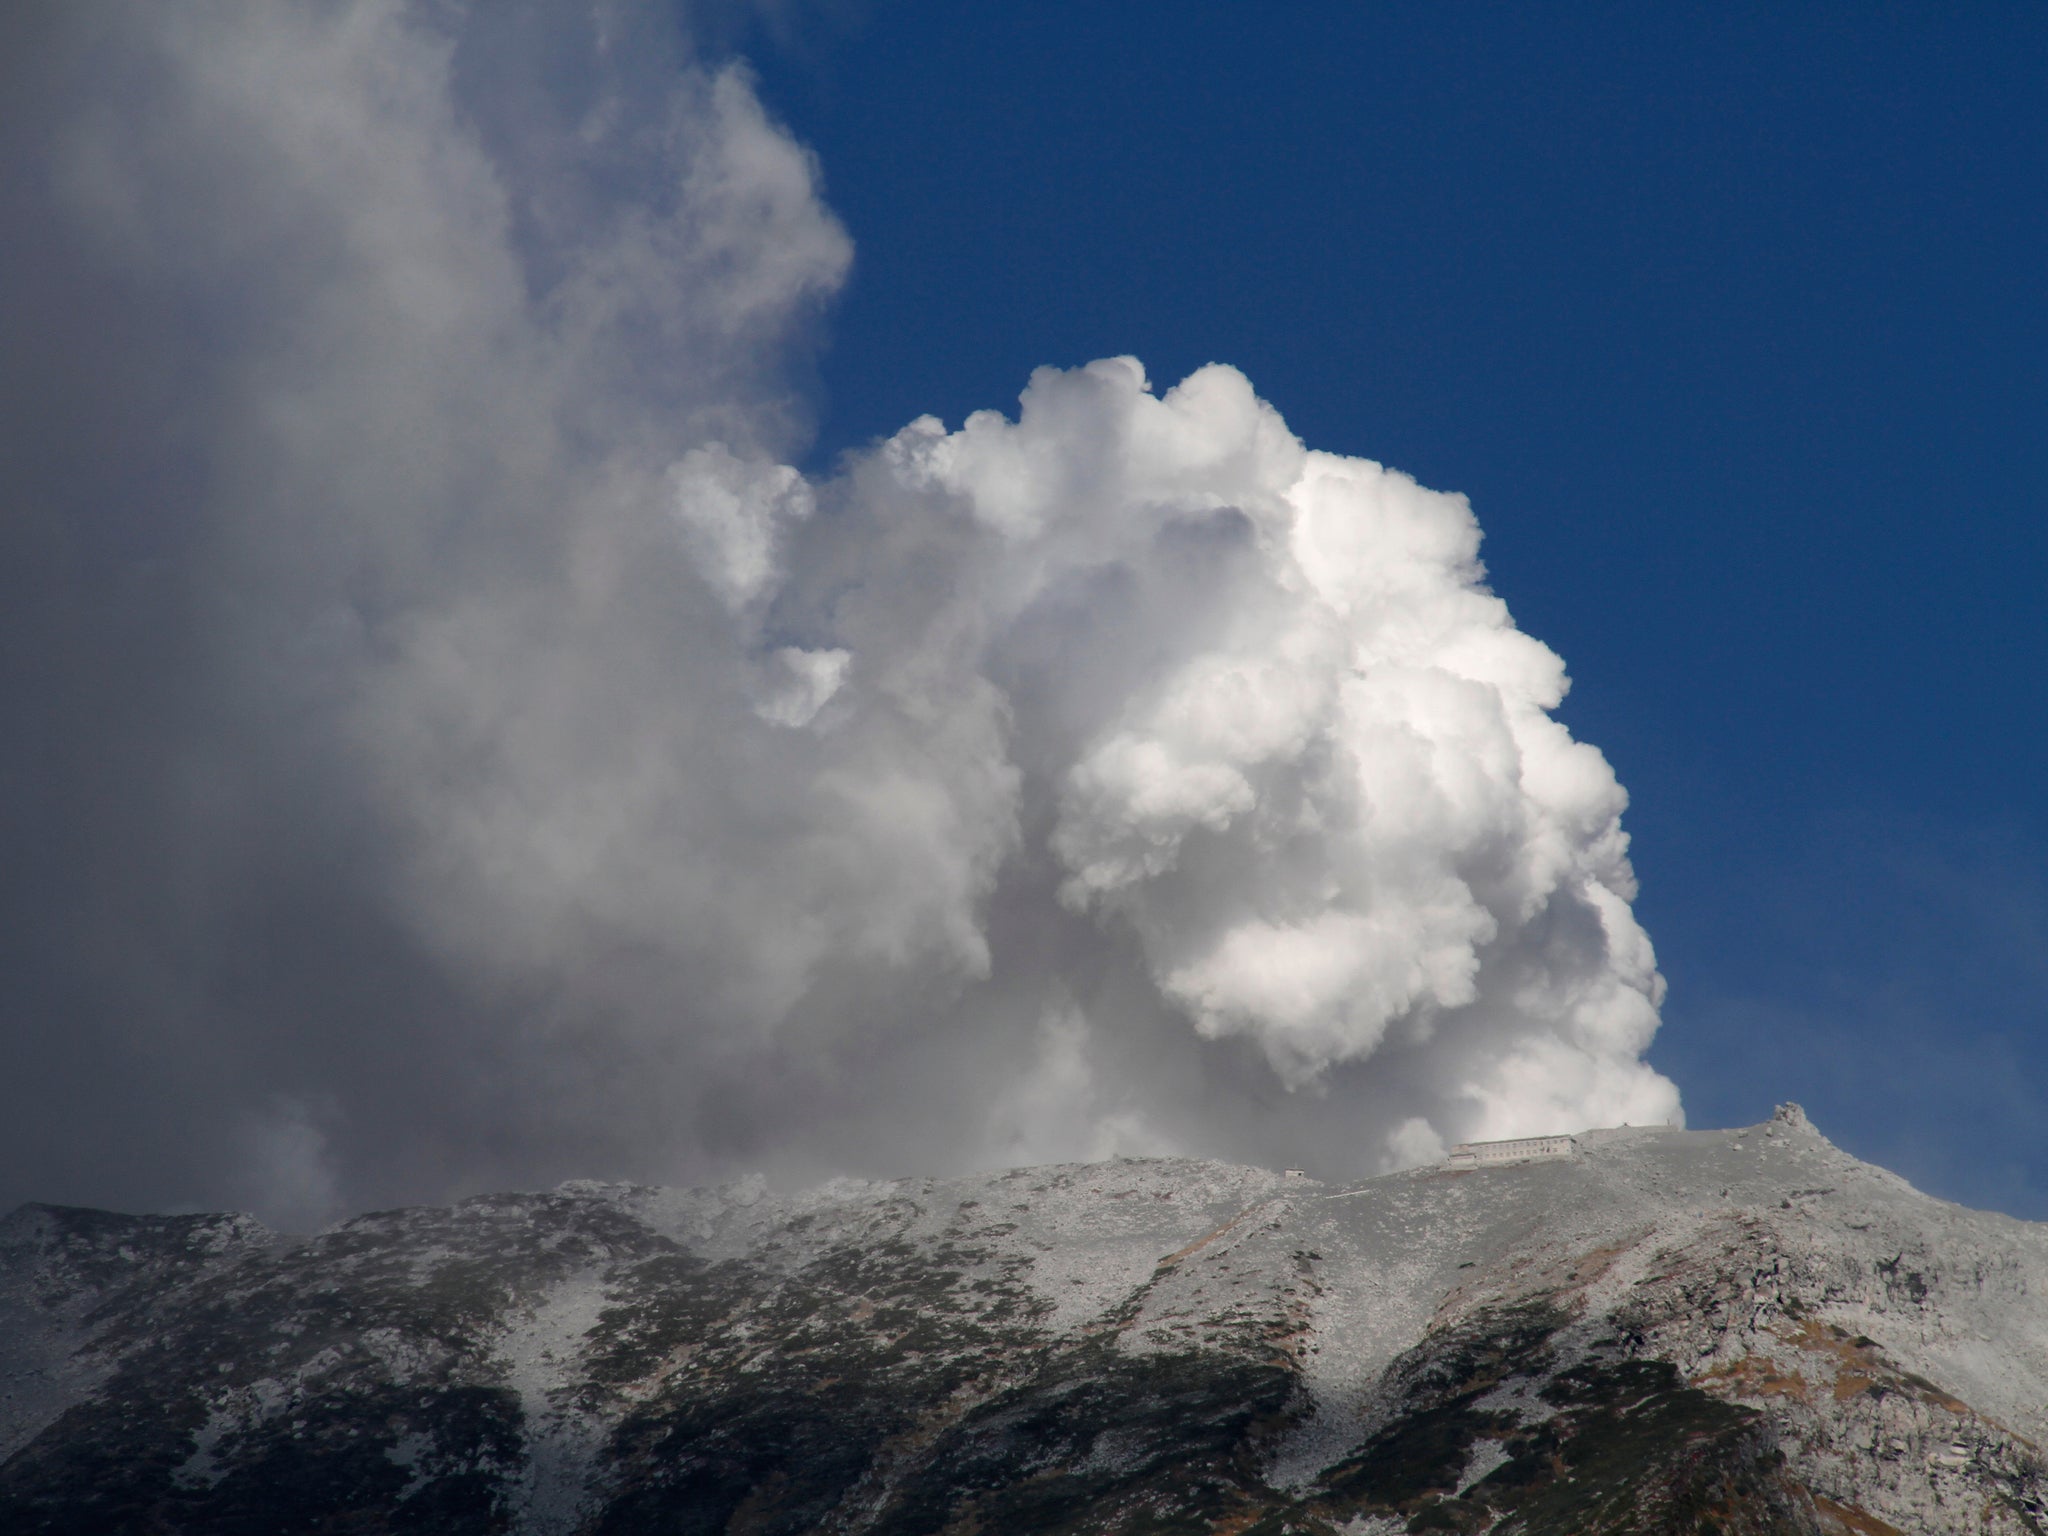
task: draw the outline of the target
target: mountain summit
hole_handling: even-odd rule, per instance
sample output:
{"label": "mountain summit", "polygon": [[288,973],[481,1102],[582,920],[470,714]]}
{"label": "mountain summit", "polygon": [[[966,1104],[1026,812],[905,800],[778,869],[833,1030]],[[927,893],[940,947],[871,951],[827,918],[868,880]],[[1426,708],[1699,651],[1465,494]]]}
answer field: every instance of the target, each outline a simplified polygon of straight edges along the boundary
{"label": "mountain summit", "polygon": [[2048,1525],[2048,1228],[1940,1202],[1835,1148],[1789,1105],[1767,1124],[1736,1131],[1603,1130],[1533,1149],[1496,1146],[1346,1188],[1257,1169],[1183,1160],[1118,1161],[770,1195],[755,1182],[707,1192],[596,1184],[367,1215],[307,1238],[280,1236],[245,1216],[128,1216],[31,1204],[0,1222],[0,1528],[8,1532],[1072,1533],[1773,1532],[2042,1532]]}

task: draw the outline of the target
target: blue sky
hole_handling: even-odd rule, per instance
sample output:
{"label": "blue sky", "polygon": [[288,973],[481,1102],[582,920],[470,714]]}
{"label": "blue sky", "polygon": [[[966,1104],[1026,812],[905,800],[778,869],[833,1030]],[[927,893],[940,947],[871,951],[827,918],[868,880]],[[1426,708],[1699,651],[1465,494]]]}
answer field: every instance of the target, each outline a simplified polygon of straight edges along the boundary
{"label": "blue sky", "polygon": [[1264,7],[1206,4],[968,8],[908,0],[750,40],[766,100],[821,157],[825,193],[858,249],[819,375],[817,464],[921,415],[1009,407],[1031,368],[1132,352],[1164,383],[1214,358],[1240,366],[1310,445],[1377,458],[1474,500],[1493,581],[1523,626],[1562,652],[1576,681],[1566,721],[1607,753],[1628,790],[1642,916],[1672,987],[1652,1061],[1678,1079],[1695,1124],[1743,1123],[1797,1098],[1838,1141],[1950,1197],[2048,1217],[2048,605],[2048,308],[2041,291],[2048,246],[2048,12],[2038,6]]}

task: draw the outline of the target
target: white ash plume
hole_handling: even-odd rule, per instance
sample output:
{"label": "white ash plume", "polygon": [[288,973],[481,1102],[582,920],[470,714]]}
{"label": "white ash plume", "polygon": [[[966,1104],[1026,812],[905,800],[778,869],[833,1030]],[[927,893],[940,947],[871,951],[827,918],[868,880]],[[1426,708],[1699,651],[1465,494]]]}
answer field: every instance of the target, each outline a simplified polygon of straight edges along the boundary
{"label": "white ash plume", "polygon": [[[268,1200],[298,1226],[333,1210],[587,1175],[687,1182],[742,1168],[890,1173],[1003,1160],[1178,1149],[1360,1173],[1462,1138],[1675,1116],[1675,1090],[1642,1062],[1661,988],[1632,898],[1613,774],[1554,720],[1563,667],[1484,587],[1467,506],[1374,464],[1307,451],[1234,370],[1212,366],[1158,395],[1128,358],[1034,376],[1017,419],[922,420],[816,482],[790,467],[806,436],[792,371],[852,256],[806,151],[766,112],[744,67],[699,55],[656,7],[198,1],[185,6],[49,5],[13,22],[5,108],[0,385],[18,406],[0,467],[0,702],[15,974],[0,1024],[21,1050],[0,1094],[0,1166],[38,1173],[0,1196],[139,1206]],[[276,1177],[249,1172],[251,1146],[273,1147]]]}

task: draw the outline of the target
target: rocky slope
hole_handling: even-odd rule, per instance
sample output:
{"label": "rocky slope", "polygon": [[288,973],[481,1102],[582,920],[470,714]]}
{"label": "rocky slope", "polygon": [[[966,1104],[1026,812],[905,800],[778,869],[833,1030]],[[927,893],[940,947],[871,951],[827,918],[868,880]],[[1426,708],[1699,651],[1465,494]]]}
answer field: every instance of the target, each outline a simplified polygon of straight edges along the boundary
{"label": "rocky slope", "polygon": [[1341,1189],[1252,1169],[1182,1161],[1121,1162],[821,1190],[784,1200],[745,1185],[713,1192],[588,1185],[361,1217],[308,1239],[277,1236],[245,1216],[139,1217],[30,1205],[0,1223],[0,1531],[13,1532],[1328,1532],[2042,1532],[2048,1499],[2037,1443],[2048,1430],[2048,1228],[1939,1203],[1835,1148],[1792,1110],[1743,1132],[1595,1132],[1570,1159],[1474,1169],[1427,1168]]}

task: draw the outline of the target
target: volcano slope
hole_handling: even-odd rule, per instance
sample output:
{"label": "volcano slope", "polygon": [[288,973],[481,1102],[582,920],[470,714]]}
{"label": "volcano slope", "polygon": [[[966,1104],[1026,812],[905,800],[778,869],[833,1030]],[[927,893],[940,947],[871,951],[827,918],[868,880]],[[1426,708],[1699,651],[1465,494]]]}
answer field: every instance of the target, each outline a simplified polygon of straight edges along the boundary
{"label": "volcano slope", "polygon": [[2039,1441],[2048,1427],[2048,1228],[1946,1205],[1835,1149],[1790,1105],[1770,1124],[1732,1132],[1591,1132],[1571,1158],[1475,1169],[1425,1168],[1342,1189],[1247,1168],[1170,1159],[1073,1165],[951,1180],[835,1185],[798,1197],[589,1184],[360,1217],[312,1237],[284,1237],[238,1216],[136,1216],[28,1205],[0,1223],[0,1531],[15,1532],[891,1532],[1533,1532],[2042,1532],[2048,1517]]}

